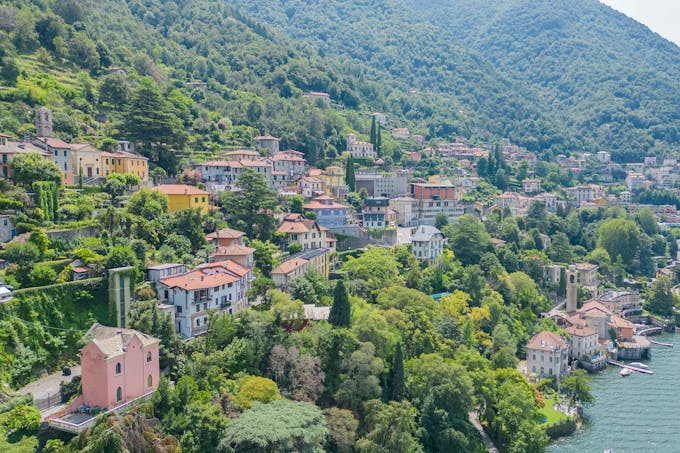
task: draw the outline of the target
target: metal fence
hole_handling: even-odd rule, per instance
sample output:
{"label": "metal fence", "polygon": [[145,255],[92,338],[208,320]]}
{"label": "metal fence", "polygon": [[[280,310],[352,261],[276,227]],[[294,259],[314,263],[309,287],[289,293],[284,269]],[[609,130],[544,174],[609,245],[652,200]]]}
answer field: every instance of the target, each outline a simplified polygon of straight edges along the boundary
{"label": "metal fence", "polygon": [[38,399],[34,399],[33,403],[35,407],[42,411],[61,404],[62,402],[62,397],[60,392],[55,394],[48,394],[47,398]]}

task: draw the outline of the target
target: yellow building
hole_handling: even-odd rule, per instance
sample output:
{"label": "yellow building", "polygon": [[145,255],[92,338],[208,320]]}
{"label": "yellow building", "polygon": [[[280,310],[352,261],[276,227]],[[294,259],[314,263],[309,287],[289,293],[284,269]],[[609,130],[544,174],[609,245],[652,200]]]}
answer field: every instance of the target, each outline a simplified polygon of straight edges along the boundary
{"label": "yellow building", "polygon": [[90,144],[72,144],[71,149],[72,165],[74,176],[77,179],[81,173],[84,180],[102,177],[102,169],[101,160],[103,151],[100,150]]}
{"label": "yellow building", "polygon": [[148,181],[149,176],[148,167],[148,159],[140,155],[122,151],[116,152],[102,152],[102,172],[103,176],[107,176],[112,173],[118,173],[122,174],[127,173],[133,174],[139,177],[141,181]]}
{"label": "yellow building", "polygon": [[342,167],[334,166],[328,166],[325,171],[317,176],[316,177],[320,178],[322,182],[322,188],[323,192],[332,197],[337,201],[343,201],[348,191],[345,181],[345,171]]}
{"label": "yellow building", "polygon": [[168,207],[170,212],[174,212],[181,209],[200,208],[204,214],[209,210],[209,193],[192,186],[177,184],[161,184],[155,188],[168,197]]}

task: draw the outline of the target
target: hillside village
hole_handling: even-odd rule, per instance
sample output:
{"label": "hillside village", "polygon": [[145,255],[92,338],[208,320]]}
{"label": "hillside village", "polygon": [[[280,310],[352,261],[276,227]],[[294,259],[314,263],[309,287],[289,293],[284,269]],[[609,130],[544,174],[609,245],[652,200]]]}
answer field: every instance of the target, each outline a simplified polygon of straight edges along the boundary
{"label": "hillside village", "polygon": [[[449,452],[542,453],[607,430],[607,438],[632,430],[629,411],[610,418],[613,401],[600,397],[603,388],[620,397],[622,387],[671,368],[669,339],[680,323],[680,185],[677,47],[599,2],[488,2],[384,1],[380,3],[325,1],[322,9],[302,0],[260,1],[15,0],[0,6],[0,447],[9,453],[242,452],[422,453]],[[626,394],[626,403],[657,409]]]}
{"label": "hillside village", "polygon": [[[358,141],[355,134],[347,135],[347,150],[339,161],[320,169],[307,164],[303,152],[280,150],[278,137],[254,136],[252,148],[225,151],[220,158],[197,162],[179,170],[175,178],[154,174],[148,158],[135,152],[135,144],[120,140],[105,151],[86,143],[68,143],[53,135],[50,110],[41,106],[35,114],[37,136],[22,142],[0,133],[4,193],[23,192],[13,198],[26,202],[4,202],[0,235],[4,245],[2,301],[8,308],[45,288],[103,280],[109,285],[109,327],[92,327],[93,344],[109,358],[108,347],[126,351],[131,338],[154,346],[141,368],[90,364],[89,346],[81,351],[82,394],[68,404],[54,410],[49,400],[43,416],[54,429],[76,434],[91,427],[97,412],[112,408],[122,412],[135,402],[149,398],[158,387],[161,362],[157,344],[163,341],[137,331],[140,310],[167,318],[174,331],[164,333],[184,340],[203,339],[207,342],[217,319],[268,305],[297,330],[311,323],[332,321],[336,302],[323,287],[343,279],[359,277],[351,266],[383,249],[411,263],[402,271],[405,285],[432,295],[433,301],[450,306],[463,296],[460,288],[486,292],[477,315],[488,323],[493,309],[488,297],[513,297],[504,284],[533,286],[533,312],[547,329],[533,328],[524,332],[524,341],[495,359],[514,364],[530,384],[548,378],[558,387],[578,367],[594,373],[606,366],[607,359],[639,359],[651,356],[649,340],[637,333],[645,322],[665,327],[675,325],[671,306],[652,301],[677,282],[674,231],[679,219],[676,204],[643,203],[645,194],[661,193],[673,198],[677,163],[672,159],[615,165],[606,152],[558,157],[558,178],[570,181],[563,186],[554,173],[543,175],[537,156],[511,144],[472,145],[464,139],[412,152],[407,158],[415,164],[425,161],[435,165],[423,176],[416,165],[390,166],[378,157],[375,143]],[[615,237],[609,247],[600,232],[597,250],[575,249],[565,231],[553,222],[583,222],[585,216],[607,216],[617,212],[628,212],[650,236],[646,258],[640,248],[625,267]],[[170,247],[151,253],[149,239],[112,247],[106,257],[97,254],[126,220],[113,213],[117,205],[136,212],[146,223],[162,212],[180,217],[186,228]],[[446,284],[446,275],[424,276],[432,269],[449,268],[454,258],[473,264],[479,276],[494,279],[485,290],[465,276],[460,283]],[[82,203],[85,196],[101,200],[75,223],[69,220],[66,203]],[[371,298],[371,290],[390,283],[369,277],[349,294]],[[472,342],[496,348],[498,329],[490,336],[481,329]],[[154,231],[133,223],[127,228],[132,237],[145,237]],[[110,392],[119,375],[127,382],[145,381],[140,388],[121,386]],[[391,132],[398,139],[408,139],[408,131],[400,127]],[[30,372],[9,382],[25,383],[36,376]],[[367,260],[368,273],[377,272],[380,265]],[[42,224],[31,209],[45,209]],[[385,116],[372,114],[372,128]],[[75,249],[62,242],[66,239],[83,247]],[[503,284],[502,269],[513,273]],[[471,291],[467,303],[480,304]],[[43,201],[45,189],[55,198]],[[100,376],[104,368],[110,369],[108,378]],[[34,180],[48,174],[52,181]],[[179,254],[183,246],[192,254]]]}

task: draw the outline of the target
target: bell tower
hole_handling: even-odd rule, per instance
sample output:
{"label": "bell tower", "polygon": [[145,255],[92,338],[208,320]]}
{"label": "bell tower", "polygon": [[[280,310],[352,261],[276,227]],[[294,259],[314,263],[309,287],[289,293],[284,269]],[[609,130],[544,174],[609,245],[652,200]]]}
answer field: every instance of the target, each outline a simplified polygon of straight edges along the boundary
{"label": "bell tower", "polygon": [[53,137],[52,118],[52,114],[51,110],[45,107],[41,107],[36,110],[35,124],[36,128],[36,135],[39,137],[46,137],[48,138]]}
{"label": "bell tower", "polygon": [[577,308],[577,298],[578,290],[577,286],[578,278],[578,273],[574,265],[570,265],[568,270],[566,274],[567,281],[566,288],[567,299],[566,304],[566,309],[567,313],[571,313],[576,312]]}

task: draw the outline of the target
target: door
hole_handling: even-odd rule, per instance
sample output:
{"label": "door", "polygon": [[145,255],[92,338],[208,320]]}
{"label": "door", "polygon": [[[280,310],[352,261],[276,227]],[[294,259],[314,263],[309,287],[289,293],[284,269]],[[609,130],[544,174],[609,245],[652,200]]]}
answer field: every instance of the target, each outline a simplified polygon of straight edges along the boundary
{"label": "door", "polygon": [[92,178],[93,174],[92,173],[92,167],[88,167],[87,170],[87,174],[88,178]]}

